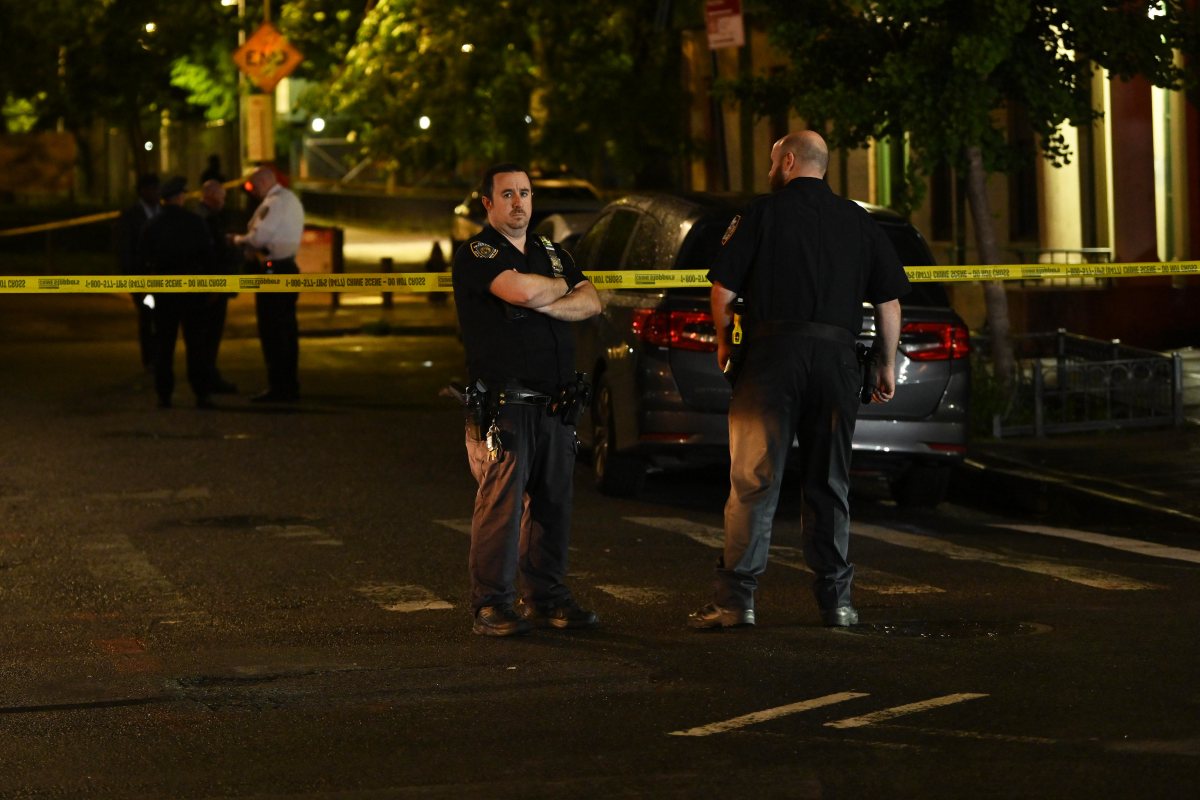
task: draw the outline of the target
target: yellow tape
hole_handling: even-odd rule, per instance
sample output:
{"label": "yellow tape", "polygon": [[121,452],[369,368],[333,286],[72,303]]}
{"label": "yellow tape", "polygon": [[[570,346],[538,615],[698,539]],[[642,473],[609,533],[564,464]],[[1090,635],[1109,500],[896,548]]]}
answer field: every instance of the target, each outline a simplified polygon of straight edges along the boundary
{"label": "yellow tape", "polygon": [[[419,293],[452,291],[452,278],[449,272],[372,273],[269,275],[104,276],[0,276],[0,293],[56,294],[129,292],[148,293],[226,292],[314,292],[359,293],[370,292]],[[905,270],[913,282],[951,282],[1064,278],[1111,278],[1200,275],[1200,262],[1153,262],[1118,264],[1040,264],[969,266],[909,267]],[[588,277],[598,289],[703,288],[709,285],[705,270],[659,270],[655,271],[609,271],[588,273]]]}
{"label": "yellow tape", "polygon": [[117,211],[110,211],[73,219],[4,230],[0,230],[0,238],[57,230],[88,224],[116,219],[121,213]]}

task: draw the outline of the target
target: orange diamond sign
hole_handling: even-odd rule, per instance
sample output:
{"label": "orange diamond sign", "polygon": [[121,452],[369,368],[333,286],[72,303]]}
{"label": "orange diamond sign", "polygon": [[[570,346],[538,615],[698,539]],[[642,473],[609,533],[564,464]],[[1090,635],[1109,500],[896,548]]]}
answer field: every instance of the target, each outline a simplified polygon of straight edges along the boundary
{"label": "orange diamond sign", "polygon": [[254,33],[233,55],[236,66],[264,91],[269,92],[273,90],[280,80],[289,75],[303,59],[302,54],[291,45],[274,26],[265,21]]}

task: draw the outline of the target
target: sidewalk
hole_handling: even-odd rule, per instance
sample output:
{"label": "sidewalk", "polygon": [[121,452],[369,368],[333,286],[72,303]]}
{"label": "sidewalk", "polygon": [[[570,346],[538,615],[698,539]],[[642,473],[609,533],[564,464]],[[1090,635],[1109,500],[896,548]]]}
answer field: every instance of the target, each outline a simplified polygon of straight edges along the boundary
{"label": "sidewalk", "polygon": [[956,473],[951,495],[974,504],[1035,514],[1050,513],[1071,515],[1086,510],[1093,518],[1098,508],[1111,516],[1145,523],[1149,531],[1161,524],[1200,532],[1200,350],[1190,348],[1180,351],[1184,361],[1184,426],[1177,428],[1131,429],[1040,438],[982,439],[970,442],[967,461]]}

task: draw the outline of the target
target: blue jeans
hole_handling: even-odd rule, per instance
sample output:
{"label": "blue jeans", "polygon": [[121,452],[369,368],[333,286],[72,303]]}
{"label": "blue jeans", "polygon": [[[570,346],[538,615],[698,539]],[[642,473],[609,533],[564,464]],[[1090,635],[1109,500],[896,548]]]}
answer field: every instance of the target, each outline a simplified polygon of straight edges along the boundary
{"label": "blue jeans", "polygon": [[717,570],[715,602],[729,608],[752,608],[759,577],[766,569],[771,533],[785,467],[793,439],[799,441],[794,466],[799,470],[803,504],[802,521],[806,562],[815,574],[813,589],[820,609],[849,605],[854,568],[848,561],[849,529],[849,474],[853,434],[859,403],[860,372],[853,347],[796,334],[786,333],[761,337],[748,343],[744,365],[735,385],[729,412],[731,490],[725,509],[725,548]]}

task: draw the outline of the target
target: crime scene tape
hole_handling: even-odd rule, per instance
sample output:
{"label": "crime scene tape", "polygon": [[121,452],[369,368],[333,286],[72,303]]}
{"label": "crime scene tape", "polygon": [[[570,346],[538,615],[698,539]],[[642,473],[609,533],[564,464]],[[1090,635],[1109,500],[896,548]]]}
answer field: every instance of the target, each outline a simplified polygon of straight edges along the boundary
{"label": "crime scene tape", "polygon": [[[453,291],[450,272],[411,273],[367,273],[275,275],[190,275],[168,276],[133,275],[125,276],[0,276],[0,294],[56,294],[129,292],[140,293],[238,292],[305,292],[350,293],[376,292],[419,293]],[[1115,278],[1200,275],[1200,262],[1150,262],[1140,263],[1027,264],[978,266],[931,266],[907,267],[906,272],[912,282],[955,282],[1077,278]],[[597,289],[701,288],[709,286],[706,270],[665,270],[648,271],[597,271],[585,273]]]}

